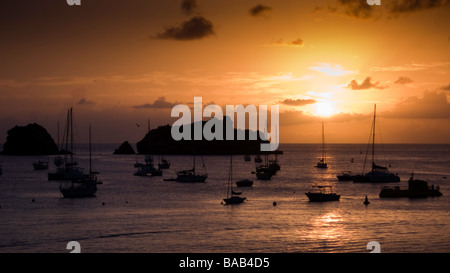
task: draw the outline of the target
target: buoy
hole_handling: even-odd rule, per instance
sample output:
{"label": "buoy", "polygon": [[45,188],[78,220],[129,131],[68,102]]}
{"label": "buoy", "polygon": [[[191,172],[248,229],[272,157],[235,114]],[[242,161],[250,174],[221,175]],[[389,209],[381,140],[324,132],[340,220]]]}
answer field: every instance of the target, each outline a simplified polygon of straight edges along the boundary
{"label": "buoy", "polygon": [[278,204],[275,202],[273,202],[273,206],[276,206]]}
{"label": "buoy", "polygon": [[102,202],[102,205],[105,205],[105,202]]}
{"label": "buoy", "polygon": [[35,199],[32,199],[33,204],[35,201]]}
{"label": "buoy", "polygon": [[366,206],[367,205],[371,203],[369,202],[366,194],[365,201],[363,202]]}

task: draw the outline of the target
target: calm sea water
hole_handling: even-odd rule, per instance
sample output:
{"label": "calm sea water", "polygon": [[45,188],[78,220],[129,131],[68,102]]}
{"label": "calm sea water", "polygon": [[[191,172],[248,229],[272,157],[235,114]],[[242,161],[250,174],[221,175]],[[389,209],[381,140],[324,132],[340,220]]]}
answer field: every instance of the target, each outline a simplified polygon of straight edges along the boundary
{"label": "calm sea water", "polygon": [[[394,185],[406,186],[410,173],[414,172],[416,178],[426,179],[432,184],[440,186],[443,196],[423,199],[380,199],[378,195],[382,184],[362,184],[338,181],[335,176],[344,170],[361,173],[367,145],[327,144],[328,170],[313,167],[321,155],[320,144],[286,144],[280,146],[284,153],[278,157],[282,169],[269,181],[255,180],[255,162],[245,162],[242,156],[233,156],[235,180],[249,178],[254,180],[253,188],[239,188],[249,200],[243,204],[227,206],[220,203],[226,195],[230,157],[226,156],[203,156],[208,176],[207,183],[186,184],[162,180],[175,177],[175,171],[192,167],[192,156],[167,156],[173,165],[160,177],[133,177],[136,156],[113,155],[112,151],[119,145],[93,145],[93,166],[104,184],[98,186],[97,198],[64,199],[59,191],[59,183],[47,180],[47,171],[34,171],[32,164],[38,157],[0,156],[4,172],[0,179],[0,252],[70,252],[66,248],[68,241],[79,241],[82,252],[235,252],[239,253],[252,252],[370,252],[366,248],[368,241],[380,242],[382,252],[450,252],[450,145],[383,145],[377,165],[392,164],[390,170],[398,173],[403,181]],[[315,183],[331,185],[341,196],[340,202],[310,203],[304,193]],[[89,158],[86,147],[80,145],[78,153],[79,164],[87,169]],[[362,204],[366,195],[371,203],[367,206]],[[201,159],[197,157],[197,163],[201,166]]]}

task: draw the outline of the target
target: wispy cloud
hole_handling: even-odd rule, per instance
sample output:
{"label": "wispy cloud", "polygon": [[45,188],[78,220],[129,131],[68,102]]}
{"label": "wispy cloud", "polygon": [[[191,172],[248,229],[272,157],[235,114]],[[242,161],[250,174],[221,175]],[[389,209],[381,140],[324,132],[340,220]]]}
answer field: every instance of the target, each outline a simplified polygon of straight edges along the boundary
{"label": "wispy cloud", "polygon": [[291,106],[302,106],[310,104],[313,104],[317,102],[316,100],[312,99],[286,99],[282,101],[279,102],[282,104],[288,105]]}
{"label": "wispy cloud", "polygon": [[308,67],[312,70],[315,70],[326,74],[332,76],[340,76],[357,73],[356,71],[346,70],[341,67],[342,66],[338,64],[334,65],[326,63],[317,63],[316,66]]}
{"label": "wispy cloud", "polygon": [[268,6],[260,4],[257,5],[253,7],[249,10],[249,14],[252,16],[260,16],[267,12],[272,10],[272,8]]}
{"label": "wispy cloud", "polygon": [[261,46],[276,47],[276,46],[287,47],[295,47],[299,48],[303,47],[305,43],[304,40],[300,39],[300,38],[287,42],[280,38],[281,39],[274,40],[276,39],[272,40],[269,44],[261,44]]}
{"label": "wispy cloud", "polygon": [[180,103],[176,102],[174,102],[174,103],[166,101],[165,97],[159,97],[152,103],[148,103],[140,105],[136,105],[132,107],[134,108],[137,109],[158,109],[171,108]]}
{"label": "wispy cloud", "polygon": [[211,21],[208,20],[202,16],[194,16],[190,20],[182,22],[180,25],[167,27],[163,32],[159,33],[151,38],[159,39],[174,40],[184,41],[201,39],[215,34],[214,27]]}
{"label": "wispy cloud", "polygon": [[389,86],[383,85],[385,86],[379,85],[379,82],[373,82],[371,77],[366,77],[364,81],[360,84],[355,80],[352,80],[352,81],[348,83],[347,88],[349,88],[353,90],[361,90],[374,88],[379,89],[384,89],[388,87]]}
{"label": "wispy cloud", "polygon": [[95,102],[87,99],[85,98],[83,98],[79,100],[77,104],[80,105],[95,105]]}
{"label": "wispy cloud", "polygon": [[315,11],[326,11],[333,14],[343,15],[357,19],[367,19],[390,18],[394,18],[399,16],[405,14],[440,8],[445,8],[450,6],[450,0],[408,0],[382,1],[382,5],[369,5],[365,0],[336,0],[327,6],[320,6],[316,7]]}
{"label": "wispy cloud", "polygon": [[400,77],[393,83],[398,84],[406,84],[411,83],[414,81],[410,79],[411,78],[400,76],[402,77]]}
{"label": "wispy cloud", "polygon": [[196,0],[182,0],[181,3],[181,9],[183,13],[187,15],[191,15],[198,9],[198,5]]}
{"label": "wispy cloud", "polygon": [[450,66],[450,62],[433,62],[431,63],[414,63],[402,65],[394,66],[383,66],[373,67],[369,70],[374,71],[395,71],[393,72],[400,71],[417,71],[443,67]]}

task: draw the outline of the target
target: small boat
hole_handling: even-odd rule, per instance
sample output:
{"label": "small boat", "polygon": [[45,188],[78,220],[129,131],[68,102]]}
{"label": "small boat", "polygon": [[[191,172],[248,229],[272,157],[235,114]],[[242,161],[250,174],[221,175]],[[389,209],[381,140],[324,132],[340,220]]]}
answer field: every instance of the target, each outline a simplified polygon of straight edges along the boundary
{"label": "small boat", "polygon": [[176,181],[179,182],[185,182],[189,183],[194,182],[192,183],[199,182],[205,182],[207,178],[207,174],[200,174],[196,173],[195,168],[195,166],[193,169],[189,170],[184,170],[177,172],[177,176]]}
{"label": "small boat", "polygon": [[205,182],[208,176],[206,173],[206,169],[205,165],[203,161],[203,156],[202,159],[203,167],[205,171],[205,173],[197,173],[196,171],[196,167],[195,152],[193,155],[193,168],[189,170],[182,170],[177,172],[177,176],[176,181],[179,182],[188,183]]}
{"label": "small boat", "polygon": [[136,176],[162,176],[162,170],[161,170],[158,168],[157,170],[153,165],[149,164],[145,164],[138,168],[138,170],[133,174]]}
{"label": "small boat", "polygon": [[170,162],[167,160],[163,158],[162,158],[160,163],[158,163],[159,170],[160,169],[166,169],[170,168]]}
{"label": "small boat", "polygon": [[395,198],[400,197],[418,198],[427,197],[438,196],[442,196],[442,193],[440,191],[440,187],[438,186],[435,187],[434,185],[429,186],[427,181],[416,179],[414,179],[414,174],[412,174],[408,182],[408,188],[402,188],[398,186],[392,187],[387,186],[382,188],[379,194],[380,198],[393,197]]}
{"label": "small boat", "polygon": [[43,161],[39,160],[37,163],[33,163],[34,170],[47,170],[48,168],[48,162]]}
{"label": "small boat", "polygon": [[241,192],[236,192],[234,191],[231,183],[233,179],[232,176],[232,155],[230,158],[230,167],[228,183],[227,192],[227,197],[222,200],[228,205],[231,204],[237,204],[245,202],[248,199],[245,197],[241,197]]}
{"label": "small boat", "polygon": [[315,167],[320,168],[328,168],[327,163],[325,161],[325,149],[324,132],[324,124],[322,121],[322,156],[319,160]]}
{"label": "small boat", "polygon": [[253,185],[253,181],[252,181],[248,179],[242,179],[244,180],[240,180],[236,182],[236,186],[239,187],[251,187]]}
{"label": "small boat", "polygon": [[341,181],[352,181],[353,179],[353,177],[351,171],[343,171],[341,175],[337,175],[338,180]]}
{"label": "small boat", "polygon": [[365,197],[365,201],[362,203],[365,205],[371,204],[370,203],[368,199],[367,194]]}
{"label": "small boat", "polygon": [[64,198],[91,197],[95,197],[97,190],[97,184],[102,184],[102,182],[98,181],[96,176],[93,175],[86,179],[74,179],[70,181],[62,182],[60,186],[60,191],[63,195]]}
{"label": "small boat", "polygon": [[311,202],[315,202],[334,201],[339,201],[340,197],[341,196],[333,192],[332,191],[332,187],[330,186],[322,185],[318,185],[312,187],[311,191],[305,193]]}

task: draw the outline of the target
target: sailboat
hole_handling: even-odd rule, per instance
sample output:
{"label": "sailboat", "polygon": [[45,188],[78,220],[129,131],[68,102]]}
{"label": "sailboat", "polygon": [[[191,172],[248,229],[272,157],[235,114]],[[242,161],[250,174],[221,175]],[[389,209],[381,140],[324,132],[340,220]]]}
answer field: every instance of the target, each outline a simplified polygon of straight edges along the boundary
{"label": "sailboat", "polygon": [[160,162],[158,164],[159,169],[166,169],[170,168],[170,162],[166,159],[163,157],[161,157]]}
{"label": "sailboat", "polygon": [[[48,180],[65,180],[80,179],[84,179],[88,177],[88,175],[84,173],[83,169],[76,166],[77,164],[73,157],[73,112],[71,107],[68,111],[67,116],[65,135],[65,150],[63,164],[57,168],[55,172],[48,172]],[[69,134],[70,136],[70,152],[69,149]],[[70,161],[68,158],[68,154],[70,154]]]}
{"label": "sailboat", "polygon": [[315,167],[320,168],[328,168],[327,163],[325,161],[325,149],[324,132],[324,124],[322,121],[322,156],[319,160]]}
{"label": "sailboat", "polygon": [[[198,173],[196,170],[196,166],[195,153],[194,151],[193,158],[193,168],[188,170],[182,170],[177,172],[177,177],[175,180],[178,182],[205,182],[208,176],[206,173]],[[203,156],[202,158],[203,168],[205,168],[205,165],[203,161]]]}
{"label": "sailboat", "polygon": [[[359,183],[377,183],[396,182],[400,182],[400,178],[399,176],[388,171],[387,167],[380,166],[375,163],[375,136],[376,114],[376,103],[374,106],[374,113],[372,127],[372,133],[371,142],[372,150],[371,159],[372,167],[371,171],[365,174],[356,175],[352,177],[353,181]],[[365,168],[368,151],[366,153],[366,157],[364,162],[363,173]]]}
{"label": "sailboat", "polygon": [[94,197],[97,191],[97,184],[102,184],[102,182],[98,180],[96,175],[92,171],[92,163],[91,140],[91,128],[89,125],[89,173],[86,177],[80,178],[75,178],[68,181],[60,183],[60,192],[63,194],[64,198],[87,197]]}
{"label": "sailboat", "polygon": [[39,158],[38,162],[34,162],[33,164],[34,170],[47,170],[48,168],[48,162],[44,161],[41,161]]}
{"label": "sailboat", "polygon": [[55,157],[53,163],[54,161],[55,166],[60,167],[64,162],[63,158],[60,156],[61,150],[60,144],[59,139],[60,141],[59,130],[59,120],[57,123],[57,129],[58,145],[57,143],[58,149],[58,155]]}
{"label": "sailboat", "polygon": [[230,158],[230,166],[228,182],[227,193],[227,197],[222,200],[226,203],[224,204],[237,204],[245,202],[247,199],[246,197],[242,197],[240,196],[241,192],[236,192],[233,190],[232,183],[233,178],[232,173],[232,155]]}

